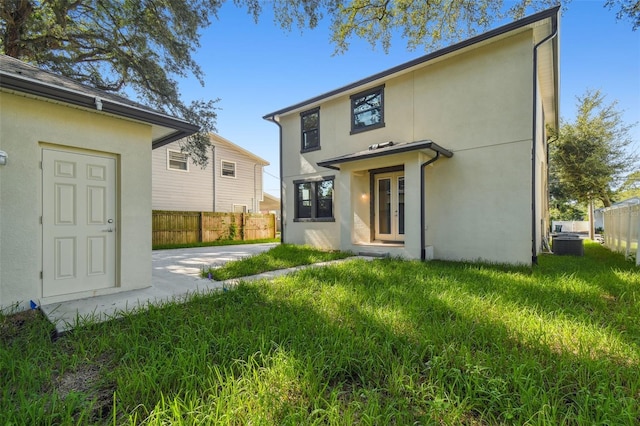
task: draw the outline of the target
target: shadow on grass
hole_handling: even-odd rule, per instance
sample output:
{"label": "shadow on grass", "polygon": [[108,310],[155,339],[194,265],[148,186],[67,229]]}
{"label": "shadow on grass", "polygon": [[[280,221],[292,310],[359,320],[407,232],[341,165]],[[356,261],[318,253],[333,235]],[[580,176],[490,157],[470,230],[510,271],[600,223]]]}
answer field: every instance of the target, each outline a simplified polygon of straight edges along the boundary
{"label": "shadow on grass", "polygon": [[[291,424],[406,424],[419,423],[460,424],[509,423],[632,424],[640,421],[637,401],[640,379],[638,368],[604,356],[595,358],[561,350],[517,328],[518,310],[552,316],[568,302],[570,320],[580,324],[589,310],[598,318],[606,319],[606,306],[589,296],[608,289],[624,289],[626,280],[607,284],[592,283],[579,271],[543,263],[539,269],[440,262],[422,263],[385,259],[371,262],[355,261],[331,267],[300,271],[292,276],[240,285],[237,290],[194,297],[187,303],[154,307],[116,321],[82,327],[58,340],[39,361],[43,372],[66,363],[70,353],[77,359],[89,361],[105,360],[104,381],[114,387],[118,423],[137,423],[153,418],[158,423],[183,422]],[[0,407],[1,419],[25,404],[5,393]],[[588,283],[585,290],[574,282],[554,287],[551,283],[569,273]],[[33,412],[35,423],[45,423],[54,404]],[[10,387],[21,386],[20,375],[4,374]],[[572,296],[571,285],[580,291]]]}

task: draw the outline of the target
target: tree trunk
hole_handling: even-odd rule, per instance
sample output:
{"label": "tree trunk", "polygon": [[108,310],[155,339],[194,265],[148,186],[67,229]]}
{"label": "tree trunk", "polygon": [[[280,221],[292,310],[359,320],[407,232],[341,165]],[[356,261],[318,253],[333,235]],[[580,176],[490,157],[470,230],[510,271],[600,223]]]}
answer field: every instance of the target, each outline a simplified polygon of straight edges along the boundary
{"label": "tree trunk", "polygon": [[593,241],[594,240],[595,240],[594,217],[594,205],[593,200],[589,200],[588,204],[589,226],[589,239]]}
{"label": "tree trunk", "polygon": [[5,22],[5,30],[2,35],[2,42],[6,55],[16,58],[21,58],[23,47],[23,36],[25,29],[25,25],[33,11],[33,5],[31,0],[6,0],[0,8],[0,16]]}

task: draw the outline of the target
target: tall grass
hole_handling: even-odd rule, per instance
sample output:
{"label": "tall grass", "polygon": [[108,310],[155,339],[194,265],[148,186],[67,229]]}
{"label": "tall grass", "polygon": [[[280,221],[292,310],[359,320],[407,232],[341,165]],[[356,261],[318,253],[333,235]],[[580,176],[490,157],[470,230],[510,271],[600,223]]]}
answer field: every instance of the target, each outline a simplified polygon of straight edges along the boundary
{"label": "tall grass", "polygon": [[[0,354],[2,389],[0,424],[33,424],[88,423],[107,424],[610,424],[639,424],[640,415],[640,271],[599,245],[589,244],[583,258],[544,256],[535,268],[444,262],[421,263],[387,258],[370,262],[355,260],[324,268],[311,268],[277,280],[243,283],[232,291],[192,297],[186,304],[168,304],[106,323],[87,324],[53,342],[50,338],[51,326],[42,319],[26,322],[19,331],[3,339]],[[89,384],[74,390],[61,385],[78,376],[89,377]]]}

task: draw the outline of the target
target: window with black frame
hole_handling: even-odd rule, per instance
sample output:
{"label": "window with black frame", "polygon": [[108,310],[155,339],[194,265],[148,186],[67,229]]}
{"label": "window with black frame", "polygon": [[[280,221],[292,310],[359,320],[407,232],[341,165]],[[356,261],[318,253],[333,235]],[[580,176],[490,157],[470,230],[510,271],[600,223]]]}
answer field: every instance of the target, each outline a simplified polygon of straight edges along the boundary
{"label": "window with black frame", "polygon": [[301,113],[301,151],[304,152],[316,150],[320,149],[319,122],[320,113],[319,108]]}
{"label": "window with black frame", "polygon": [[312,181],[294,181],[295,189],[295,214],[294,221],[334,221],[333,202],[334,176],[320,180]]}
{"label": "window with black frame", "polygon": [[384,127],[384,86],[351,96],[351,134],[356,133],[377,128]]}

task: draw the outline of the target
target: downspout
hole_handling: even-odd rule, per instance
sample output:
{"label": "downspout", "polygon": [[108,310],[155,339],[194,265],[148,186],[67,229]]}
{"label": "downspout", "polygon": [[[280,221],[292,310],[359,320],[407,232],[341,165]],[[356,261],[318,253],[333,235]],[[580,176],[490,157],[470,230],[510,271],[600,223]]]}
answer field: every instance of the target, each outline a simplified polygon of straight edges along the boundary
{"label": "downspout", "polygon": [[253,213],[259,213],[260,209],[259,208],[259,203],[257,195],[257,184],[256,171],[256,167],[260,165],[257,163],[255,164],[254,165],[254,187],[253,192],[254,190],[253,196],[254,194],[253,205]]}
{"label": "downspout", "polygon": [[279,163],[280,185],[280,205],[281,227],[281,234],[280,243],[283,244],[286,242],[284,237],[285,233],[285,220],[284,216],[283,195],[283,173],[282,150],[282,127],[276,119],[275,115],[264,118],[272,122],[278,126],[279,132]]}
{"label": "downspout", "polygon": [[532,123],[532,156],[531,171],[532,221],[531,227],[532,233],[532,264],[538,265],[537,246],[537,220],[536,213],[537,209],[536,196],[536,177],[537,133],[537,102],[538,98],[537,89],[537,76],[538,48],[543,44],[556,37],[558,32],[557,19],[557,14],[552,20],[552,33],[536,44],[533,50],[533,100]]}
{"label": "downspout", "polygon": [[212,187],[213,202],[212,211],[216,213],[216,167],[215,148],[216,148],[214,144],[212,144],[212,171],[213,189]]}
{"label": "downspout", "polygon": [[438,160],[440,155],[440,151],[436,151],[436,156],[421,164],[420,195],[420,217],[421,239],[421,262],[426,260],[425,244],[426,240],[425,219],[425,170],[426,166]]}

